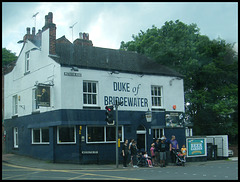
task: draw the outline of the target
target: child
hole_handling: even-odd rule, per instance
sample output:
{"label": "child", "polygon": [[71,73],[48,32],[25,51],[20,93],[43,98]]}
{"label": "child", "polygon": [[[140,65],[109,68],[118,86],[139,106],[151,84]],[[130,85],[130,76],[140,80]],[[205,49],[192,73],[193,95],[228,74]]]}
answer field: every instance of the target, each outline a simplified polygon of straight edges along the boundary
{"label": "child", "polygon": [[183,155],[185,163],[186,161],[187,150],[185,146],[186,145],[182,145],[181,152]]}
{"label": "child", "polygon": [[155,162],[155,152],[154,154],[155,149],[155,145],[153,142],[151,145],[150,151],[152,159],[152,163],[154,166]]}
{"label": "child", "polygon": [[150,167],[154,167],[152,165],[151,157],[149,156],[148,156],[147,152],[145,152],[144,157],[144,159],[145,157],[148,163],[148,166]]}

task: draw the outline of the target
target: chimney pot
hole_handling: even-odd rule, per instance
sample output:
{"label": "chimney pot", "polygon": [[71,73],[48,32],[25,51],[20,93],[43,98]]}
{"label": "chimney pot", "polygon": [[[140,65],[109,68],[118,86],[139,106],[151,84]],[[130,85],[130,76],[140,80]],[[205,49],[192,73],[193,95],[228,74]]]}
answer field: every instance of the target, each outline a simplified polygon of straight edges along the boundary
{"label": "chimney pot", "polygon": [[28,36],[30,33],[30,27],[27,27],[26,29],[27,31]]}
{"label": "chimney pot", "polygon": [[32,35],[35,35],[35,27],[33,27],[32,30]]}
{"label": "chimney pot", "polygon": [[89,40],[89,34],[84,32],[83,35],[83,39],[85,40]]}
{"label": "chimney pot", "polygon": [[79,38],[82,39],[83,39],[83,33],[81,31],[79,34]]}
{"label": "chimney pot", "polygon": [[45,27],[48,23],[48,15],[45,15]]}

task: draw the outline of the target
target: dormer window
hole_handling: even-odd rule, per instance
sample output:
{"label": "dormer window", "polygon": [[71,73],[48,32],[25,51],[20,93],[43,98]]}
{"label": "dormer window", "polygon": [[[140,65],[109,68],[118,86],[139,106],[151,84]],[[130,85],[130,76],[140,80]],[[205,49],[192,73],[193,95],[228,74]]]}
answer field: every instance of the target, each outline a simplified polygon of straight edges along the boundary
{"label": "dormer window", "polygon": [[27,53],[26,51],[25,58],[25,74],[29,73],[30,72],[29,68],[30,58],[30,51],[28,51]]}

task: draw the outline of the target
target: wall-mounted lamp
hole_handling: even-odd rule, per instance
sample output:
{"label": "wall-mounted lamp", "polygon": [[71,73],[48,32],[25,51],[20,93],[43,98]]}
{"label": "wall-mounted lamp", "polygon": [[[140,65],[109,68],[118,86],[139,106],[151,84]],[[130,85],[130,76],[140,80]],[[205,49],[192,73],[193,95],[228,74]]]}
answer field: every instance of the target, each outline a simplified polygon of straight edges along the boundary
{"label": "wall-mounted lamp", "polygon": [[145,114],[145,115],[147,122],[151,122],[152,120],[152,113],[149,109],[148,107],[148,110]]}
{"label": "wall-mounted lamp", "polygon": [[173,109],[176,110],[176,105],[173,105]]}

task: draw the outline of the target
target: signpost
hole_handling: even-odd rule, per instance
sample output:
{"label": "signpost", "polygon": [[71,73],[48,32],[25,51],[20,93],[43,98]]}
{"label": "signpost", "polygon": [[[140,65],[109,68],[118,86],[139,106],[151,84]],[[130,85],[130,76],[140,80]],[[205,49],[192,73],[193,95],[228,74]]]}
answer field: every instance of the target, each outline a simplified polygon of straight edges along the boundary
{"label": "signpost", "polygon": [[122,102],[117,102],[116,100],[114,107],[115,105],[116,111],[116,116],[115,114],[116,120],[116,168],[118,168],[118,106],[122,104]]}

